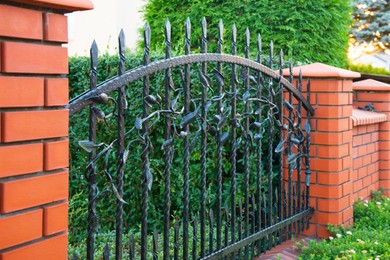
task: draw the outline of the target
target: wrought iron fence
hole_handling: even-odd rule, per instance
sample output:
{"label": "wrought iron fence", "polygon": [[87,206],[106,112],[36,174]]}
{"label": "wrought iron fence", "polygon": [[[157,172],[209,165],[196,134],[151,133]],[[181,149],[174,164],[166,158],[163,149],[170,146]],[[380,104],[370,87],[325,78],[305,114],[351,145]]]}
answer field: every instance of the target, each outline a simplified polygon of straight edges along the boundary
{"label": "wrought iron fence", "polygon": [[[302,96],[302,76],[294,81],[292,74],[292,61],[288,62],[290,74],[287,80],[281,76],[284,64],[282,51],[276,65],[271,41],[267,62],[263,54],[261,39],[258,35],[255,60],[250,59],[250,31],[246,29],[244,58],[237,55],[237,32],[235,24],[232,29],[231,54],[223,54],[223,23],[219,22],[218,53],[207,53],[207,31],[206,20],[202,21],[201,53],[191,54],[190,47],[191,26],[188,19],[185,25],[184,55],[171,58],[171,28],[168,20],[165,25],[166,50],[165,59],[150,62],[150,29],[147,23],[144,29],[144,62],[140,67],[125,71],[125,49],[123,31],[119,36],[119,75],[97,85],[98,48],[94,42],[91,48],[90,90],[71,100],[68,107],[72,116],[89,105],[89,140],[80,140],[78,144],[90,154],[85,174],[89,189],[87,259],[94,259],[95,241],[98,225],[103,225],[104,220],[100,220],[96,210],[99,200],[110,192],[116,204],[116,234],[115,259],[122,259],[123,249],[130,258],[195,259],[248,259],[260,254],[306,229],[312,210],[309,206],[310,162],[310,118],[313,112],[310,102],[310,81],[306,87],[307,99]],[[129,243],[124,246],[123,238],[131,229],[124,227],[124,219],[130,213],[123,210],[125,204],[141,210],[140,223],[131,223],[133,227],[140,226],[140,240],[130,234]],[[163,189],[163,207],[152,211],[161,212],[162,225],[150,222],[150,202],[156,195],[155,189]],[[105,124],[115,122],[117,134],[112,140],[101,140],[97,134],[97,123]],[[131,194],[124,193],[124,179],[125,175],[141,175],[141,183],[126,183],[140,187]],[[132,83],[143,80],[142,98],[132,97]],[[126,172],[126,165],[138,162],[142,165],[140,171]],[[110,244],[104,248],[103,259],[110,259]],[[156,158],[164,160],[161,166],[153,166]],[[129,102],[140,110],[129,110]],[[99,184],[99,178],[105,178],[107,184]],[[300,180],[304,171],[306,180]],[[156,83],[150,85],[151,76]],[[156,175],[161,177],[156,185]]]}

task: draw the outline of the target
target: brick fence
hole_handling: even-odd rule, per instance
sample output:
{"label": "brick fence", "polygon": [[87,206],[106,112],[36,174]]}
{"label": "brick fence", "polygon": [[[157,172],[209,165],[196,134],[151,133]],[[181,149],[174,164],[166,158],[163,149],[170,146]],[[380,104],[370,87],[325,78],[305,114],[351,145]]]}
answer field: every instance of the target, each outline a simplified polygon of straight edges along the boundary
{"label": "brick fence", "polygon": [[[91,9],[93,5],[87,0],[21,0],[17,1],[3,1],[0,5],[0,260],[23,259],[67,259],[68,155],[68,112],[64,108],[68,101],[68,82],[66,78],[68,72],[67,49],[61,45],[67,42],[67,20],[64,12]],[[368,198],[370,190],[382,188],[390,195],[390,85],[370,80],[354,83],[352,79],[359,78],[359,74],[318,63],[294,69],[295,76],[302,69],[304,79],[311,78],[312,93],[311,98],[316,113],[312,120],[312,138],[311,161],[312,170],[310,203],[315,209],[308,232],[323,238],[328,235],[326,228],[327,223],[349,225],[353,220],[352,204],[359,198]],[[372,103],[376,112],[359,111],[356,107],[363,107]]]}
{"label": "brick fence", "polygon": [[63,0],[27,0],[25,1],[3,1],[0,5],[0,256],[0,260],[25,259],[67,259],[68,165],[68,111],[63,108],[68,103],[68,81],[66,77],[68,70],[68,59],[67,48],[62,46],[68,40],[67,18],[63,13],[77,10],[92,9],[92,5],[89,1]]}

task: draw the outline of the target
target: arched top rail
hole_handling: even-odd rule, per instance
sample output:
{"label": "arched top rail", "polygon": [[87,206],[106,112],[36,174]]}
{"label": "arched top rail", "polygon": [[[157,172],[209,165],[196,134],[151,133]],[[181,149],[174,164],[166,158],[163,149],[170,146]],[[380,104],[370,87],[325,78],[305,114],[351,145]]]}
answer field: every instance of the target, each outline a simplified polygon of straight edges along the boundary
{"label": "arched top rail", "polygon": [[218,62],[235,64],[247,67],[263,73],[279,82],[290,92],[294,95],[297,100],[301,101],[306,110],[312,115],[314,114],[314,110],[310,104],[294,86],[287,80],[269,68],[257,62],[241,57],[227,54],[207,53],[203,53],[201,54],[193,54],[175,57],[167,59],[156,61],[144,66],[137,67],[128,71],[121,75],[112,78],[99,84],[95,89],[87,91],[75,98],[71,100],[67,106],[70,115],[77,113],[85,107],[93,102],[93,98],[97,97],[103,93],[108,94],[118,89],[123,86],[133,82],[144,77],[166,69],[180,66],[194,63],[209,62]]}

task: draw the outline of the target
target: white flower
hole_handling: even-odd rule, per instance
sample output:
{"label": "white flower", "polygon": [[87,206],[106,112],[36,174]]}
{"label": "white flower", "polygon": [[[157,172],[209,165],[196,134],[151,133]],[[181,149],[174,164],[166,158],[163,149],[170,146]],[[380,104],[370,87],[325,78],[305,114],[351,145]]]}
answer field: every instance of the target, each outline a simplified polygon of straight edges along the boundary
{"label": "white flower", "polygon": [[375,241],[374,244],[376,245],[380,244],[379,243]]}
{"label": "white flower", "polygon": [[368,207],[368,204],[366,203],[363,205],[366,207]]}
{"label": "white flower", "polygon": [[331,240],[335,239],[331,236],[328,238]]}
{"label": "white flower", "polygon": [[382,203],[378,201],[379,202],[376,202],[377,205],[381,205]]}
{"label": "white flower", "polygon": [[358,242],[361,244],[365,244],[365,242],[363,240],[359,239],[357,239],[357,243]]}
{"label": "white flower", "polygon": [[351,249],[350,252],[354,254],[357,252],[353,249]]}
{"label": "white flower", "polygon": [[362,253],[365,254],[367,253],[367,250],[362,250]]}
{"label": "white flower", "polygon": [[341,238],[343,236],[340,234],[336,234],[337,238]]}
{"label": "white flower", "polygon": [[352,232],[350,231],[346,231],[346,234],[351,235],[352,235]]}

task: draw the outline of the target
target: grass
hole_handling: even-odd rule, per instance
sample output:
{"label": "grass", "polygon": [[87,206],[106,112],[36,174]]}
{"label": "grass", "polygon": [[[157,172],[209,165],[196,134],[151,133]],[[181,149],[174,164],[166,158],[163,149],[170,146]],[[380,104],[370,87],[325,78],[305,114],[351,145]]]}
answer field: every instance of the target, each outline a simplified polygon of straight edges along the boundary
{"label": "grass", "polygon": [[372,192],[372,201],[359,201],[354,204],[354,225],[348,229],[341,226],[329,226],[328,229],[331,233],[330,237],[319,242],[311,241],[308,247],[302,250],[301,259],[319,259],[323,260],[328,259],[370,259],[375,260],[386,259],[390,259],[390,198],[385,197],[380,190],[379,192]]}

